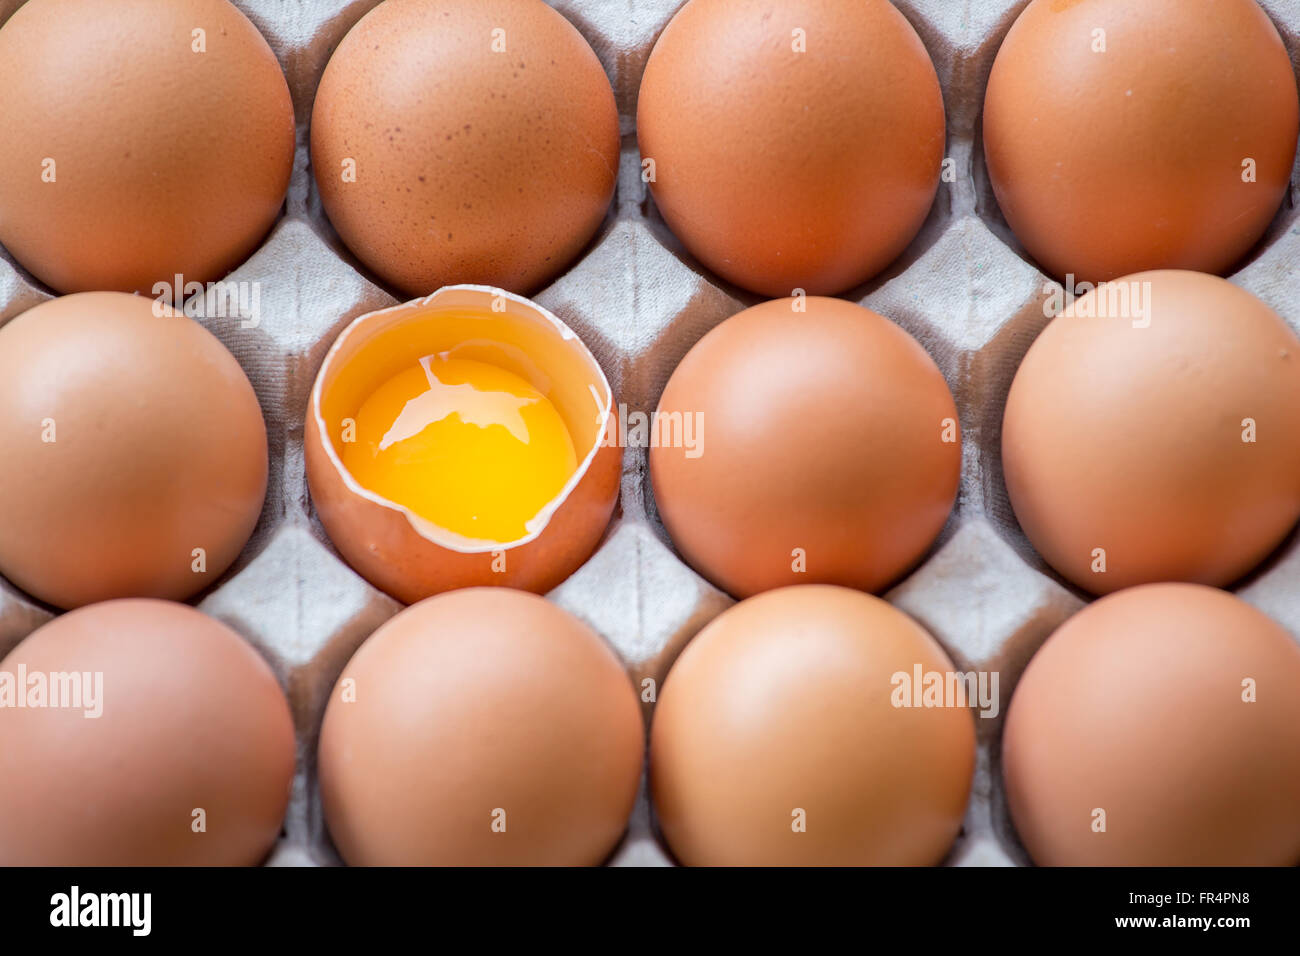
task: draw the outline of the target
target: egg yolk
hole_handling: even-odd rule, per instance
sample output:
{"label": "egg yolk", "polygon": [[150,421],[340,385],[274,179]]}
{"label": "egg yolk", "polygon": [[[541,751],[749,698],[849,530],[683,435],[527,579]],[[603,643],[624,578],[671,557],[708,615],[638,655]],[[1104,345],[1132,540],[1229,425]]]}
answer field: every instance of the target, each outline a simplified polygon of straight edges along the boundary
{"label": "egg yolk", "polygon": [[578,465],[571,435],[554,405],[524,378],[489,364],[472,360],[428,357],[380,385],[361,406],[355,417],[355,440],[341,443],[344,466],[363,487],[403,506],[440,527],[469,538],[503,542],[513,541],[527,534],[526,523],[560,492]]}

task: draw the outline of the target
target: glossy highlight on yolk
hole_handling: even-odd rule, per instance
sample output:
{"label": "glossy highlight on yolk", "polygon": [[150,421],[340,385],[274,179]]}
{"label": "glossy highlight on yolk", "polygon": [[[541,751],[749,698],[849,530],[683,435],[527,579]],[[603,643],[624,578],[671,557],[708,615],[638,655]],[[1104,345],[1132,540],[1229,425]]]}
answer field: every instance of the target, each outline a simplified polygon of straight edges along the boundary
{"label": "glossy highlight on yolk", "polygon": [[509,543],[527,534],[527,523],[560,492],[578,465],[572,437],[554,405],[524,378],[490,364],[466,359],[427,357],[383,383],[362,404],[355,417],[355,440],[341,443],[343,464],[361,485],[449,531],[474,539]]}

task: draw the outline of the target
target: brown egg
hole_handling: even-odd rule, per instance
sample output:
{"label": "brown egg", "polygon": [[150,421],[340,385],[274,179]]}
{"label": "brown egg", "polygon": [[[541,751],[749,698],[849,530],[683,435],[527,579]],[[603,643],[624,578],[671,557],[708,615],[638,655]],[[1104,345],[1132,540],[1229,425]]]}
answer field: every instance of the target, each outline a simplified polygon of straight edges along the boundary
{"label": "brown egg", "polygon": [[33,633],[0,663],[0,866],[254,865],[263,859],[280,833],[295,765],[294,729],[287,701],[268,665],[233,630],[187,606],[154,600],[131,599],[107,602],[64,614]]}
{"label": "brown egg", "polygon": [[744,0],[691,0],[668,23],[648,59],[639,95],[637,122],[639,142],[655,203],[672,231],[704,265],[728,281],[765,295],[833,294],[856,285],[879,273],[906,248],[925,220],[937,190],[945,140],[945,114],[939,82],[927,51],[909,23],[887,0],[771,0],[760,5]]}
{"label": "brown egg", "polygon": [[[611,437],[613,393],[596,360],[576,336],[555,316],[525,299],[500,290],[454,285],[420,300],[361,316],[345,329],[326,356],[311,395],[306,424],[306,466],[313,502],[329,537],[350,565],[377,587],[407,603],[450,589],[482,585],[499,585],[543,593],[556,586],[588,559],[603,535],[618,497],[622,453]],[[354,434],[359,409],[384,381],[433,355],[471,359],[511,372],[535,387],[555,407],[574,445],[577,466],[561,489],[529,521],[525,532],[509,541],[468,538],[365,486],[346,468],[343,457]],[[524,472],[501,475],[501,469],[451,448],[444,459],[493,481],[513,481],[520,489],[532,479]]]}
{"label": "brown egg", "polygon": [[1237,263],[1265,232],[1289,186],[1300,125],[1296,80],[1286,48],[1269,18],[1254,0],[1033,0],[1015,22],[999,50],[989,78],[983,116],[983,139],[989,175],[999,206],[1018,239],[1046,272],[1060,278],[1069,273],[1093,282],[1144,270],[1171,268],[1223,273]]}
{"label": "brown egg", "polygon": [[1228,593],[1199,585],[1160,584],[1129,589],[1092,604],[1065,623],[1032,659],[1012,697],[1003,739],[1003,767],[1009,807],[1019,835],[1035,861],[1041,865],[1224,866],[1257,865],[1291,866],[1300,859],[1300,649],[1276,622]]}
{"label": "brown egg", "polygon": [[440,595],[405,610],[376,631],[347,665],[329,701],[319,747],[320,785],[329,832],[345,860],[352,865],[594,865],[605,859],[624,832],[643,770],[644,733],[637,695],[615,654],[585,624],[538,596],[506,589],[476,588]]}
{"label": "brown egg", "polygon": [[899,706],[899,675],[955,671],[943,649],[916,622],[878,598],[839,587],[807,585],[776,590],[747,600],[721,614],[689,644],[667,676],[652,719],[650,772],[653,801],[663,833],[679,861],[689,865],[930,865],[943,859],[960,829],[971,786],[975,755],[974,720],[968,706]]}
{"label": "brown egg", "polygon": [[877,592],[897,579],[920,559],[947,521],[957,490],[962,455],[955,405],[941,372],[917,341],[884,317],[841,299],[774,300],[746,310],[718,325],[692,348],[668,382],[658,407],[657,446],[650,449],[649,463],[658,512],[681,555],[704,576],[737,597],[798,583],[833,583]]}
{"label": "brown egg", "polygon": [[1168,271],[1134,275],[1081,297],[1046,327],[1027,354],[1010,390],[1002,429],[1003,464],[1011,505],[1029,540],[1050,565],[1078,586],[1097,594],[1154,581],[1187,581],[1226,586],[1257,566],[1285,537],[1300,516],[1300,341],[1277,314],[1249,293],[1215,276]]}
{"label": "brown egg", "polygon": [[489,284],[527,294],[559,273],[574,259],[602,223],[614,192],[619,155],[619,124],[612,88],[594,51],[568,20],[540,0],[386,0],[361,19],[343,39],[328,63],[317,92],[311,126],[312,167],[325,210],[344,243],[383,280],[417,296],[457,282]]}
{"label": "brown egg", "polygon": [[288,187],[294,152],[294,116],[288,87],[273,52],[251,21],[226,0],[28,0],[0,30],[0,243],[39,280],[62,292],[110,289],[149,293],[158,282],[205,282],[219,278],[245,260],[274,222]]}
{"label": "brown egg", "polygon": [[79,293],[41,303],[0,328],[0,493],[0,574],[41,600],[65,608],[121,597],[188,598],[216,579],[236,559],[259,519],[267,484],[267,437],[256,394],[234,357],[204,327],[145,298],[115,292]]}

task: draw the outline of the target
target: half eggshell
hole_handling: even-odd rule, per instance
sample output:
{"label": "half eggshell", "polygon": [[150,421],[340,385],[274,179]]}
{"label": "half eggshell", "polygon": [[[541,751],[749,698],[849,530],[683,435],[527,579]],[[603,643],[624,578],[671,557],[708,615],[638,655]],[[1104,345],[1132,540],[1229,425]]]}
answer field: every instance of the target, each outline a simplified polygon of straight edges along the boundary
{"label": "half eggshell", "polygon": [[[609,438],[613,399],[611,388],[594,356],[569,328],[555,316],[522,297],[489,286],[447,286],[430,296],[356,318],[340,335],[325,358],[312,391],[306,419],[305,456],[310,491],[323,526],[343,558],[369,582],[407,604],[455,588],[494,585],[544,593],[563,581],[590,557],[609,522],[619,491],[621,451]],[[450,531],[361,486],[345,468],[339,451],[346,422],[379,385],[429,354],[487,362],[525,378],[553,403],[570,431],[580,464],[559,494],[529,522],[526,536],[507,542],[470,539]]]}

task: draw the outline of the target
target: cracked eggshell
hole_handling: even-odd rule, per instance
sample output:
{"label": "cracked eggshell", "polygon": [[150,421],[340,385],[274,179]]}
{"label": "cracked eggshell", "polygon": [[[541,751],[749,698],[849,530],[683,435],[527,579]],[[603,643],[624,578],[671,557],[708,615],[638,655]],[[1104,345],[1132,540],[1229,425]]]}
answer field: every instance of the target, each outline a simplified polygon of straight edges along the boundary
{"label": "cracked eggshell", "polygon": [[939,184],[945,141],[945,111],[937,73],[924,45],[905,17],[886,0],[839,0],[814,3],[807,0],[693,0],[682,7],[661,34],[648,59],[639,93],[636,128],[642,157],[655,163],[650,189],[666,223],[694,256],[725,280],[767,296],[789,295],[797,288],[812,294],[835,294],[874,277],[902,253],[926,220]]}
{"label": "cracked eggshell", "polygon": [[[383,280],[417,296],[453,281],[488,284],[528,294],[562,271],[576,257],[604,220],[614,193],[620,146],[619,122],[612,87],[594,51],[571,23],[540,0],[385,0],[367,14],[348,32],[330,59],[317,90],[311,125],[312,166],[324,209],[346,246]],[[344,181],[345,163],[354,163],[355,178]]]}
{"label": "cracked eggshell", "polygon": [[[205,327],[146,298],[118,292],[88,292],[45,301],[0,329],[0,573],[33,596],[64,609],[124,596],[186,600],[217,579],[237,558],[258,522],[266,494],[268,471],[267,433],[257,396],[236,358]],[[196,570],[195,549],[204,549],[202,570]]]}
{"label": "cracked eggshell", "polygon": [[[219,279],[243,261],[272,226],[283,203],[293,166],[295,131],[290,91],[275,55],[252,21],[226,0],[28,0],[0,30],[0,243],[39,280],[62,292],[102,290],[149,293],[157,282],[171,283],[178,272],[189,283]],[[202,52],[194,50],[196,29],[204,29]]]}
{"label": "cracked eggshell", "polygon": [[[1096,282],[1144,270],[1183,269],[1222,273],[1239,261],[1265,232],[1289,188],[1300,122],[1295,72],[1280,35],[1256,0],[1035,0],[1021,13],[1002,43],[989,76],[983,116],[983,140],[989,176],[1001,211],[1020,242],[1050,275]],[[1253,179],[1245,177],[1245,161],[1254,161]]]}
{"label": "cracked eggshell", "polygon": [[[254,865],[262,861],[281,832],[295,766],[294,728],[287,699],[266,661],[232,629],[186,605],[147,599],[126,599],[101,603],[64,614],[36,631],[0,661],[0,673],[103,675],[89,718],[85,707],[0,707],[0,866],[93,866]],[[194,832],[195,809],[205,810],[206,831]]]}
{"label": "cracked eggshell", "polygon": [[[373,585],[408,604],[442,591],[481,585],[496,585],[543,593],[558,585],[588,559],[602,536],[617,502],[622,454],[612,437],[613,393],[596,360],[577,336],[555,316],[524,298],[498,289],[464,285],[447,287],[427,297],[359,317],[342,332],[326,356],[313,388],[306,421],[305,461],[312,498],[327,534],[345,560]],[[377,386],[422,357],[439,353],[493,363],[528,380],[557,407],[580,455],[578,468],[557,497],[529,523],[530,533],[513,542],[471,540],[447,531],[361,486],[344,467],[336,444],[342,441],[343,424]]]}

